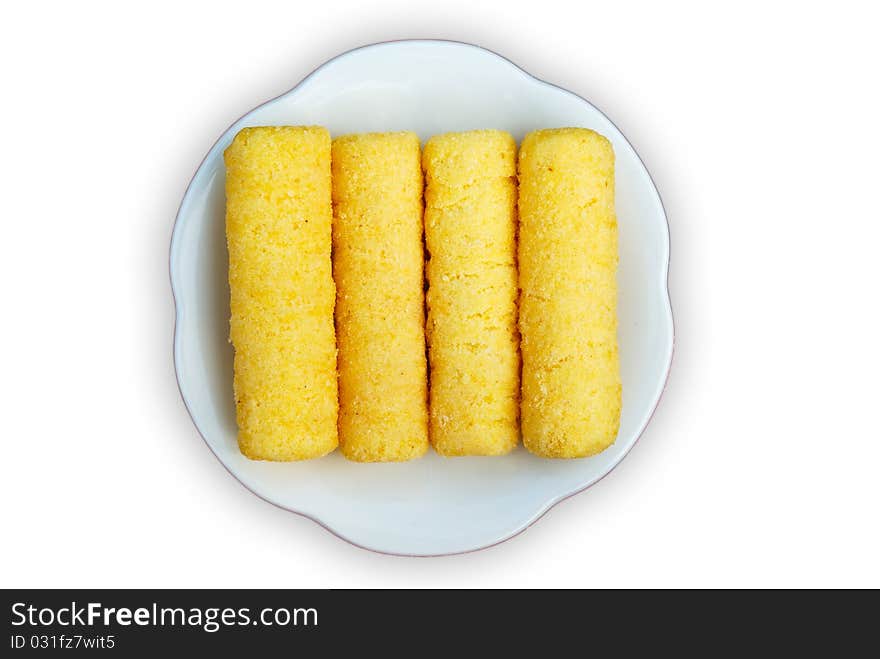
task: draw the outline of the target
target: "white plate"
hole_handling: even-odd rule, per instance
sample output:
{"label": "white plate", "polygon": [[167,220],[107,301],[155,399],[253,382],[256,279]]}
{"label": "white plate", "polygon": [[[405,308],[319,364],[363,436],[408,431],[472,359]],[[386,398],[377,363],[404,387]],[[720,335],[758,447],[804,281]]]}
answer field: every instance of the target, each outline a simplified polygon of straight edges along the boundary
{"label": "white plate", "polygon": [[[668,225],[657,190],[636,152],[610,120],[581,97],[534,78],[502,57],[475,46],[445,41],[401,41],[374,45],[347,52],[326,63],[285,95],[263,104],[234,123],[213,146],[190,183],[179,210],[170,250],[171,283],[177,305],[174,355],[181,394],[197,428],[219,460],[244,486],[271,503],[311,518],[345,540],[376,551],[412,555],[449,554],[479,549],[503,541],[525,529],[557,502],[592,485],[614,468],[633,446],[650,419],[664,388],[673,352],[673,323],[667,288],[669,249]],[[360,464],[346,461],[338,452],[322,459],[297,463],[269,463],[248,461],[238,451],[232,389],[232,348],[227,341],[229,311],[224,222],[224,180],[223,151],[240,129],[247,126],[320,124],[336,135],[352,132],[414,130],[423,141],[435,133],[480,128],[506,129],[519,140],[531,129],[583,125],[610,138],[616,153],[616,201],[619,225],[619,334],[623,390],[622,419],[617,443],[598,456],[573,461],[534,458],[521,447],[506,457],[444,459],[430,451],[423,459],[401,464]]]}

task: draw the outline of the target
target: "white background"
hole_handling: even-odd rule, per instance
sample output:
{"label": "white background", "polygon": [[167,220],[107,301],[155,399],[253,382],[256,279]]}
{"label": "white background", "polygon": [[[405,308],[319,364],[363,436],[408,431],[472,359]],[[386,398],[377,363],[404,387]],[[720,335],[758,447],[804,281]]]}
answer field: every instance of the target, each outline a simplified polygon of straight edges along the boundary
{"label": "white background", "polygon": [[[2,184],[2,411],[0,586],[188,587],[657,586],[880,586],[878,379],[878,190],[880,185],[877,21],[856,3],[736,3],[724,11],[712,3],[396,1],[248,2],[195,4],[58,3],[4,11],[0,31],[3,90],[0,177]],[[641,443],[611,475],[587,492],[562,503],[522,535],[489,550],[449,558],[411,559],[378,555],[347,545],[312,522],[259,501],[231,478],[199,438],[178,396],[171,357],[173,310],[167,271],[167,249],[178,202],[203,155],[227,126],[258,103],[284,92],[324,60],[360,44],[409,37],[438,37],[478,43],[508,57],[535,75],[577,92],[606,112],[638,150],[655,179],[669,214],[672,237],[671,288],[678,344],[667,392]]]}

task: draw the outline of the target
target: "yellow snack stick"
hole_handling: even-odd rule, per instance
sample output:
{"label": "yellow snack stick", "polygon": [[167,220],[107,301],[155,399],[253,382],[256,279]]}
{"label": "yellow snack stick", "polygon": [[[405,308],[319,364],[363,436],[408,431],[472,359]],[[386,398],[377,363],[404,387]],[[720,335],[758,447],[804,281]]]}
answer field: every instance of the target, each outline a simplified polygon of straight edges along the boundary
{"label": "yellow snack stick", "polygon": [[335,341],[333,319],[335,292],[331,264],[331,227],[330,136],[321,127],[259,127],[242,129],[225,152],[226,174],[226,225],[231,303],[230,337],[234,347],[234,390],[240,449],[247,458],[282,461],[306,459],[325,455],[337,446],[337,390]]}
{"label": "yellow snack stick", "polygon": [[517,325],[516,214],[516,146],[512,136],[503,131],[483,130],[433,136],[424,147],[423,163],[426,179],[425,237],[428,251],[427,331],[430,360],[430,439],[437,452],[445,456],[507,454],[518,443],[519,365]]}
{"label": "yellow snack stick", "polygon": [[422,178],[419,139],[414,133],[344,135],[332,141],[334,275],[337,287],[336,317],[339,381],[339,437],[344,456],[354,461],[403,461],[423,455],[427,448],[427,384],[424,325],[424,261],[422,235]]}
{"label": "yellow snack stick", "polygon": [[593,131],[576,127],[535,131],[526,137],[519,153],[519,235],[518,260],[521,295],[519,322],[522,357],[522,392],[521,419],[524,444],[529,451],[544,457],[566,458],[585,457],[601,452],[615,441],[619,427],[621,407],[621,386],[616,335],[617,321],[616,309],[617,227],[614,206],[614,153],[609,140]]}

